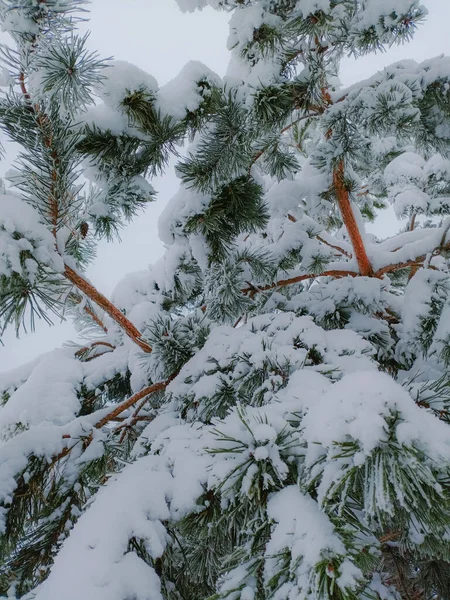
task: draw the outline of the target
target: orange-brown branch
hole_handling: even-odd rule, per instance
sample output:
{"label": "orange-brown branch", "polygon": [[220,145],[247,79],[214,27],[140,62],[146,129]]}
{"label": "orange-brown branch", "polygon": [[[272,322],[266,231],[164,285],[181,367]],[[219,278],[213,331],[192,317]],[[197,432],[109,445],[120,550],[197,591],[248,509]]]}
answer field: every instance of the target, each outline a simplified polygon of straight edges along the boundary
{"label": "orange-brown branch", "polygon": [[250,287],[241,290],[243,294],[253,294],[266,291],[304,281],[306,280],[329,276],[339,278],[350,276],[354,277],[358,275],[356,272],[344,270],[331,270],[316,274],[309,273],[283,280],[260,287],[250,285]]}
{"label": "orange-brown branch", "polygon": [[136,404],[141,400],[154,393],[165,389],[176,375],[174,375],[164,381],[156,383],[150,386],[144,388],[126,400],[119,404],[109,413],[98,422],[95,426],[98,429],[102,428],[109,422],[117,417],[126,410]]}
{"label": "orange-brown branch", "polygon": [[[365,276],[369,276],[373,274],[373,270],[369,259],[366,250],[351,204],[349,194],[345,184],[344,163],[342,159],[335,168],[333,172],[333,185],[342,218],[351,242],[361,275]],[[326,107],[331,105],[333,102],[328,90],[325,87],[322,91],[324,102],[324,106],[318,109],[317,113],[323,113]],[[301,120],[314,115],[304,115],[281,130],[280,134],[283,134]],[[265,152],[265,148],[255,154],[251,162],[250,168]],[[330,129],[326,134],[327,139],[331,138],[332,132]],[[344,254],[348,255],[348,253],[341,252]]]}
{"label": "orange-brown branch", "polygon": [[[133,423],[143,421],[149,422],[153,420],[155,416],[147,415],[139,415],[135,417],[133,417]],[[111,422],[115,422],[123,424],[119,426],[113,431],[117,431],[120,427],[125,427],[129,426],[124,422],[128,421],[128,417],[117,417],[113,419],[111,419]]]}
{"label": "orange-brown branch", "polygon": [[358,225],[355,218],[348,191],[345,184],[344,163],[341,159],[333,172],[333,184],[342,218],[345,225],[354,250],[354,254],[358,264],[361,276],[372,276],[373,270],[364,245]]}
{"label": "orange-brown branch", "polygon": [[142,340],[140,332],[126,316],[113,304],[91,284],[69,266],[65,265],[64,276],[90,299],[103,309],[124,331],[144,352],[149,353],[153,350],[147,343]]}
{"label": "orange-brown branch", "polygon": [[[448,234],[448,228],[446,228],[442,236],[440,245],[436,247],[429,253],[418,256],[411,260],[387,265],[377,270],[374,274],[375,277],[382,277],[385,273],[393,272],[410,267],[412,270],[412,276],[410,273],[410,279],[419,268],[424,264],[428,257],[432,258],[438,256],[443,252],[450,250],[450,242],[446,242],[447,232]],[[428,269],[437,269],[433,265],[428,265]]]}
{"label": "orange-brown branch", "polygon": [[[369,276],[373,274],[373,270],[362,239],[358,224],[357,224],[351,203],[348,190],[345,183],[345,172],[343,159],[341,159],[333,170],[333,185],[342,219],[346,228],[351,242],[361,275],[365,276]],[[322,92],[326,107],[333,104],[331,96],[327,88],[323,88]],[[330,139],[332,135],[332,130],[326,131],[326,140]]]}
{"label": "orange-brown branch", "polygon": [[24,72],[21,72],[19,76],[19,82],[22,93],[26,102],[31,104],[31,97],[26,87],[25,80],[25,76]]}
{"label": "orange-brown branch", "polygon": [[[374,273],[374,277],[381,278],[383,275],[404,269],[411,268],[411,272],[408,278],[408,282],[412,278],[419,268],[424,266],[424,263],[427,257],[423,256],[416,259],[400,263],[393,264],[383,267]],[[431,265],[427,265],[427,268],[431,270],[438,270],[436,266]]]}
{"label": "orange-brown branch", "polygon": [[[145,399],[151,394],[165,389],[178,373],[175,373],[165,380],[146,387],[126,400],[116,406],[114,409],[95,424],[95,429],[100,429],[110,422],[114,422],[124,411],[138,403],[141,399]],[[56,464],[59,461],[69,455],[71,451],[75,448],[79,441],[78,439],[72,446],[68,446],[53,458],[50,468]],[[82,440],[86,448],[92,442],[93,438],[92,433]],[[63,434],[61,439],[71,439],[71,434]]]}
{"label": "orange-brown branch", "polygon": [[408,261],[404,262],[387,265],[381,268],[374,273],[374,277],[381,278],[383,275],[411,267],[417,271],[418,268],[422,266],[425,259],[425,257],[418,257],[418,259]]}

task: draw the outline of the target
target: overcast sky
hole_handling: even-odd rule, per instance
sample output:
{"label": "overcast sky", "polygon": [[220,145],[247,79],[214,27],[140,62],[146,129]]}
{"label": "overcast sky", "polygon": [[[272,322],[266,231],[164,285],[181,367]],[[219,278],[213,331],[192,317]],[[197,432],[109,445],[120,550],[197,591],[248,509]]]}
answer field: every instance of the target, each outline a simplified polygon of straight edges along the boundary
{"label": "overcast sky", "polygon": [[[161,85],[173,78],[188,60],[200,60],[220,75],[224,74],[228,61],[226,42],[228,32],[227,15],[209,9],[192,14],[181,14],[174,0],[92,0],[90,20],[85,28],[91,31],[89,45],[104,57],[112,57],[133,63],[152,74]],[[105,244],[100,247],[96,261],[88,273],[89,278],[102,292],[109,295],[118,281],[128,272],[144,268],[160,257],[163,249],[157,238],[157,220],[162,208],[177,188],[177,179],[169,172],[165,177],[153,182],[158,192],[158,200],[149,206],[145,213],[123,232],[121,244]],[[447,32],[450,19],[450,2],[446,0],[423,0],[429,11],[427,22],[420,27],[412,43],[390,49],[387,53],[356,60],[345,59],[340,76],[343,84],[347,85],[369,76],[386,65],[401,59],[412,58],[419,61],[441,54],[450,54],[450,37]],[[16,339],[11,330],[3,336],[4,347],[0,347],[0,372],[9,369],[61,344],[66,340],[75,338],[71,323],[62,323],[51,328],[39,323],[36,332]]]}

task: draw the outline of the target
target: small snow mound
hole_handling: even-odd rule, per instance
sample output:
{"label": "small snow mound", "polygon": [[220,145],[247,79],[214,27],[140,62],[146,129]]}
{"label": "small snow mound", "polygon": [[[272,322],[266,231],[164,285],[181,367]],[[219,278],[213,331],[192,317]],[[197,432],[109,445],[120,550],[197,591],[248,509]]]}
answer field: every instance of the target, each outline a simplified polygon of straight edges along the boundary
{"label": "small snow mound", "polygon": [[160,89],[157,95],[156,105],[162,112],[171,116],[177,119],[181,119],[185,118],[187,113],[196,111],[208,94],[211,86],[221,86],[222,83],[220,77],[199,61],[190,61],[183,68],[179,74]]}
{"label": "small snow mound", "polygon": [[138,91],[143,91],[153,96],[158,91],[158,85],[155,78],[138,67],[125,61],[113,61],[105,72],[105,78],[99,90],[100,95],[106,105],[116,108],[128,95]]}

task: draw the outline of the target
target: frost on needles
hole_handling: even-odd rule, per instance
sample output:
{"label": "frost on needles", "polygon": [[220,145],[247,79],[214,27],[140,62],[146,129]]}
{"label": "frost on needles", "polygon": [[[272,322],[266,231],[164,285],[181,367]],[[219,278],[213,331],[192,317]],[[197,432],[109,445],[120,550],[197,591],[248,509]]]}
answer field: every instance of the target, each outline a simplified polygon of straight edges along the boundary
{"label": "frost on needles", "polygon": [[[0,123],[7,137],[22,148],[0,191],[0,327],[33,328],[35,318],[72,317],[85,342],[54,351],[0,377],[0,596],[14,600],[449,600],[450,591],[450,58],[399,62],[344,90],[337,80],[342,55],[363,56],[409,40],[427,12],[414,0],[176,0],[184,12],[209,7],[230,13],[230,67],[223,80],[199,62],[190,62],[174,80],[163,86],[135,65],[101,59],[76,30],[85,2],[75,0],[0,0],[0,17],[11,43],[2,47]],[[107,299],[85,275],[99,240],[112,240],[156,196],[151,181],[175,157],[180,188],[160,216],[160,236],[166,247],[163,259],[142,272],[129,274]],[[367,233],[364,225],[390,206],[399,222],[399,234],[386,239]]]}

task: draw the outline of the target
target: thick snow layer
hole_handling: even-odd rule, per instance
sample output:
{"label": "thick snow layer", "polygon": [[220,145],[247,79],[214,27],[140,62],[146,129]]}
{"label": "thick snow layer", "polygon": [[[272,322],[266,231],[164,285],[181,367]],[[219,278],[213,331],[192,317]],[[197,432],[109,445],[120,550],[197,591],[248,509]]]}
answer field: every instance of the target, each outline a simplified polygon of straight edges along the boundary
{"label": "thick snow layer", "polygon": [[14,272],[32,277],[37,262],[31,260],[26,261],[25,270],[22,265],[21,256],[24,251],[30,251],[36,260],[50,266],[59,271],[63,269],[62,258],[55,252],[54,239],[50,232],[41,221],[39,214],[35,209],[16,195],[10,194],[0,194],[0,275],[9,275]]}
{"label": "thick snow layer", "polygon": [[[50,459],[57,454],[67,445],[67,441],[62,438],[63,433],[60,428],[48,426],[43,426],[34,428],[30,431],[25,432],[9,440],[1,446],[0,459],[0,503],[8,503],[11,499],[11,497],[17,486],[16,476],[26,468],[30,454]],[[6,509],[0,507],[0,532],[3,533],[5,526],[4,520],[6,513]]]}
{"label": "thick snow layer", "polygon": [[379,23],[381,19],[386,19],[389,25],[394,20],[392,16],[394,14],[398,17],[409,14],[412,5],[411,0],[396,0],[395,5],[395,9],[393,12],[393,4],[392,0],[366,0],[361,3],[362,9],[360,12],[359,25],[362,29],[368,28]]}
{"label": "thick snow layer", "polygon": [[435,154],[427,161],[424,167],[424,172],[428,177],[433,176],[440,178],[450,178],[450,160],[441,156],[442,155]]}
{"label": "thick snow layer", "polygon": [[401,82],[405,82],[412,91],[416,88],[415,96],[420,95],[422,89],[439,80],[448,80],[450,76],[450,57],[441,55],[418,64],[416,61],[408,59],[394,63],[385,68],[384,70],[373,75],[369,78],[352,85],[347,88],[331,93],[333,100],[337,100],[354,93],[365,88],[379,85],[382,81],[394,78]]}
{"label": "thick snow layer", "polygon": [[83,377],[83,365],[74,355],[72,349],[53,351],[43,356],[34,368],[27,379],[11,396],[0,412],[0,429],[2,433],[19,424],[23,426],[48,425],[52,424],[61,425],[67,423],[73,419],[79,410],[80,402],[77,393],[81,385]]}
{"label": "thick snow layer", "polygon": [[161,556],[168,542],[168,535],[162,522],[174,518],[179,518],[195,508],[195,502],[202,492],[202,485],[206,476],[207,459],[200,454],[201,442],[195,429],[184,426],[175,426],[167,430],[163,430],[154,442],[156,448],[161,445],[161,453],[157,456],[147,456],[128,466],[99,491],[92,504],[79,520],[56,559],[49,578],[38,590],[35,600],[59,600],[63,588],[66,600],[122,600],[129,597],[138,600],[161,600],[159,579],[153,569],[141,560],[128,546],[131,536],[145,541],[146,550],[153,559]]}
{"label": "thick snow layer", "polygon": [[[82,385],[88,390],[94,391],[107,380],[113,378],[118,373],[124,375],[128,367],[128,351],[122,347],[115,351],[105,353],[94,360],[83,363],[75,357],[73,348],[64,348],[48,353],[26,366],[0,378],[1,391],[6,392],[5,401],[0,411],[0,503],[13,492],[17,485],[16,476],[26,467],[30,455],[50,461],[64,449],[73,446],[69,461],[64,464],[65,479],[76,475],[76,460],[81,464],[102,455],[104,448],[102,441],[103,432],[92,428],[111,409],[107,407],[88,416],[76,417],[81,407],[79,394]],[[78,439],[92,434],[93,439],[80,459],[82,449]]]}
{"label": "thick snow layer", "polygon": [[[334,527],[325,514],[320,509],[317,503],[310,496],[302,494],[297,486],[292,485],[285,488],[271,497],[268,502],[267,511],[269,518],[274,522],[271,538],[266,548],[265,578],[267,582],[279,572],[279,556],[288,549],[291,557],[291,569],[295,572],[296,582],[292,587],[300,589],[304,594],[300,597],[305,597],[313,581],[315,566],[323,559],[329,560],[333,557],[346,555],[346,548],[334,531]],[[341,575],[351,575],[337,582],[347,588],[354,588],[362,577],[362,572],[350,563],[345,566]],[[287,590],[290,586],[286,584],[283,590],[278,591],[277,598],[286,597]]]}
{"label": "thick snow layer", "polygon": [[[133,127],[126,113],[121,105],[125,98],[137,92],[142,92],[148,96],[149,100],[155,101],[158,90],[158,85],[154,77],[133,64],[123,61],[112,61],[104,71],[105,76],[96,91],[104,103],[89,106],[78,115],[78,123],[83,126],[88,126],[110,131],[115,135],[127,134],[136,138],[148,140],[148,137],[137,128]],[[95,171],[91,165],[87,165],[84,175],[93,181],[100,187],[107,187],[106,183],[101,181],[100,174]],[[97,213],[101,214],[107,207],[98,202]],[[90,207],[91,214],[95,214],[95,207]],[[147,189],[149,184],[140,177]],[[135,178],[134,183],[138,183],[138,178]]]}
{"label": "thick snow layer", "polygon": [[11,370],[2,372],[0,374],[0,394],[5,393],[9,395],[27,380],[35,367],[42,358],[42,356],[39,356],[31,361],[21,365]]}
{"label": "thick snow layer", "polygon": [[[338,480],[339,462],[343,460],[347,466],[349,461],[357,466],[363,464],[365,460],[376,448],[385,446],[389,442],[387,421],[394,416],[398,416],[394,429],[398,443],[423,451],[426,460],[431,467],[444,469],[450,458],[450,436],[448,425],[418,406],[404,388],[387,375],[374,371],[349,374],[328,389],[326,393],[311,406],[303,421],[303,436],[307,445],[306,462],[311,467],[316,464],[319,457],[325,454],[327,458],[323,464],[323,478],[319,490],[320,501],[324,498],[330,486]],[[355,442],[359,450],[349,459],[337,459],[336,444]]]}
{"label": "thick snow layer", "polygon": [[81,518],[55,560],[50,577],[38,591],[36,600],[56,600],[64,589],[67,600],[83,598],[87,600],[122,600],[128,596],[140,600],[159,600],[161,596],[159,579],[153,569],[147,565],[133,552],[128,550],[129,538],[146,539],[146,549],[154,559],[162,555],[167,542],[167,534],[161,522],[170,516],[166,495],[171,483],[170,473],[159,470],[160,457],[148,457],[128,467],[99,491],[92,505]]}
{"label": "thick snow layer", "polygon": [[105,352],[94,360],[83,363],[83,384],[87,390],[94,390],[106,381],[111,380],[118,374],[124,376],[127,372],[129,356],[128,348],[121,346],[116,349],[112,352]]}
{"label": "thick snow layer", "polygon": [[295,216],[303,203],[304,195],[304,186],[302,183],[295,180],[281,180],[281,181],[273,184],[268,191],[265,197],[266,202],[271,211],[274,216],[277,215],[285,217],[291,210]]}
{"label": "thick snow layer", "polygon": [[402,190],[402,191],[395,195],[394,202],[394,209],[396,214],[399,218],[405,215],[409,215],[413,213],[420,214],[426,213],[427,210],[431,202],[429,195],[418,189],[413,187],[409,187]]}
{"label": "thick snow layer", "polygon": [[401,317],[402,315],[401,327],[399,331],[400,337],[400,341],[397,347],[397,353],[407,358],[413,357],[423,353],[422,333],[424,328],[423,321],[429,317],[432,310],[432,304],[441,302],[444,303],[447,295],[448,278],[448,274],[444,272],[427,269],[419,269],[411,279],[405,291]]}
{"label": "thick snow layer", "polygon": [[[264,368],[268,368],[267,381],[260,386],[266,402],[273,398],[274,391],[280,387],[282,380],[268,365],[278,365],[291,373],[298,369],[308,369],[330,373],[332,377],[339,377],[341,372],[371,369],[372,364],[370,357],[373,351],[370,345],[354,332],[339,330],[326,331],[315,325],[310,317],[296,317],[291,312],[277,315],[268,314],[259,316],[249,320],[247,325],[235,329],[230,326],[221,326],[213,329],[204,347],[182,368],[180,373],[168,387],[168,391],[176,398],[188,398],[202,407],[203,403],[214,396],[218,388],[226,382],[238,389],[255,370]],[[309,366],[307,362],[308,352],[311,348],[322,357],[323,363]]]}
{"label": "thick snow layer", "polygon": [[415,231],[404,233],[389,239],[379,245],[368,246],[368,254],[374,268],[379,269],[385,266],[400,264],[430,255],[444,244],[448,243],[449,235],[449,223],[447,219],[441,227],[431,228],[417,228]]}
{"label": "thick snow layer", "polygon": [[[50,425],[38,425],[17,435],[3,443],[0,447],[0,504],[8,504],[18,484],[17,478],[26,468],[31,455],[50,463],[59,453],[68,447],[74,448],[70,454],[70,461],[62,467],[66,482],[69,486],[77,475],[76,461],[80,459],[82,451],[81,445],[76,443],[80,437],[84,437],[92,433],[93,439],[88,450],[92,453],[99,450],[98,444],[103,447],[103,433],[92,428],[95,416],[75,418],[70,424],[60,426]],[[5,525],[4,520],[7,512],[7,508],[0,508],[0,532],[3,532]]]}
{"label": "thick snow layer", "polygon": [[[104,130],[108,130],[115,135],[119,135],[129,131],[129,120],[125,113],[115,108],[104,103],[102,104],[88,107],[87,110],[80,115],[80,122],[92,128],[95,127]],[[89,171],[83,173],[87,176],[90,175]],[[95,181],[92,177],[88,177]]]}

